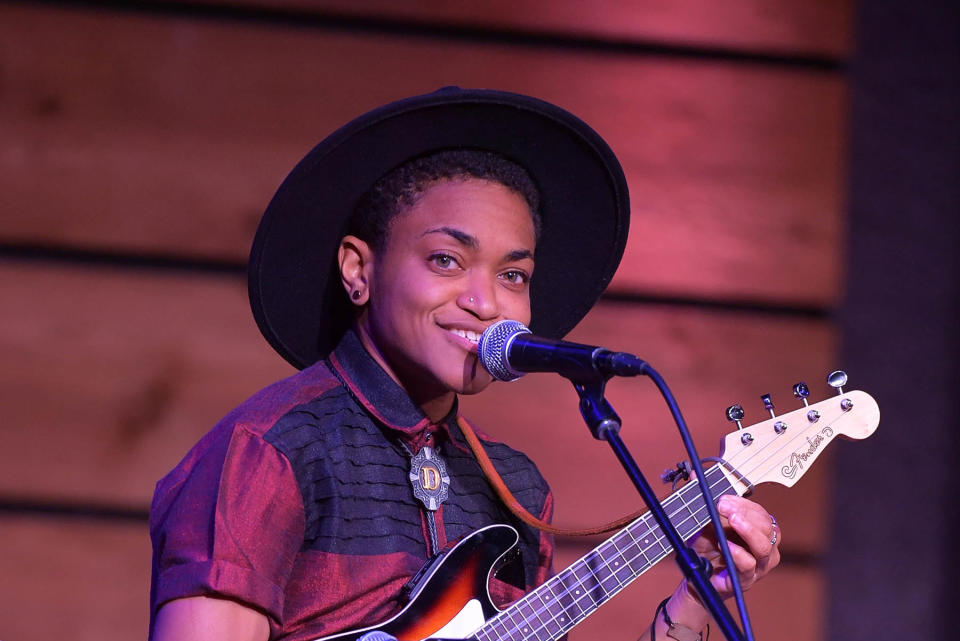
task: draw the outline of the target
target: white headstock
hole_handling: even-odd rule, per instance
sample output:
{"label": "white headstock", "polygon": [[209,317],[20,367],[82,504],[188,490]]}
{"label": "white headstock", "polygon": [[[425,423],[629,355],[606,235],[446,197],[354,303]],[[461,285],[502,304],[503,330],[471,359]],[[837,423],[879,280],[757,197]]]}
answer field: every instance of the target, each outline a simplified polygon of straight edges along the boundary
{"label": "white headstock", "polygon": [[[850,439],[862,439],[871,435],[877,428],[879,421],[879,406],[870,395],[861,391],[844,391],[838,386],[838,395],[827,399],[737,430],[723,438],[721,456],[728,464],[725,468],[729,480],[742,495],[749,488],[740,476],[754,486],[765,482],[774,482],[791,487],[804,474],[832,440],[840,436]],[[732,472],[728,466],[737,470]]]}

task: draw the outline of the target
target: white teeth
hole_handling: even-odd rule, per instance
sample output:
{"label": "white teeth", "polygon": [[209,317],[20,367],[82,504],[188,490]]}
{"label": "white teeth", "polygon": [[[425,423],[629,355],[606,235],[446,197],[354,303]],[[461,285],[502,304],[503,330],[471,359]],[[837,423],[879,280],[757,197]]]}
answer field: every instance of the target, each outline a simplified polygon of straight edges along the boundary
{"label": "white teeth", "polygon": [[451,332],[474,343],[479,342],[480,334],[468,330],[452,329]]}

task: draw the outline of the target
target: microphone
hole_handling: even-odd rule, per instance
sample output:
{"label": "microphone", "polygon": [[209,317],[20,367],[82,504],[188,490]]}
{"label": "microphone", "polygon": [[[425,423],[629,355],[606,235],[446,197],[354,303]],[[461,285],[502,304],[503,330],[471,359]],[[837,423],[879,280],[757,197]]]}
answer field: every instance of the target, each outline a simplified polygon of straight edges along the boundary
{"label": "microphone", "polygon": [[604,348],[534,336],[523,323],[513,320],[502,320],[486,328],[479,339],[478,356],[483,367],[496,379],[503,381],[515,380],[529,372],[555,372],[575,382],[598,377],[645,375],[648,366],[646,362],[628,353],[611,351]]}

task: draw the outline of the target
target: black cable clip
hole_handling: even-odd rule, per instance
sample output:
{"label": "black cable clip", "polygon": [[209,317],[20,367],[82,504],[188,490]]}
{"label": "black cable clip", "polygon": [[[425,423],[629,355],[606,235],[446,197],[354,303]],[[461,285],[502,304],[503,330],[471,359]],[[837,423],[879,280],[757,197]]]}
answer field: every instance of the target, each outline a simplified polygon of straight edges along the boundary
{"label": "black cable clip", "polygon": [[681,480],[686,481],[690,479],[691,471],[688,461],[682,461],[677,463],[675,469],[668,469],[663,472],[660,477],[663,483],[676,485]]}

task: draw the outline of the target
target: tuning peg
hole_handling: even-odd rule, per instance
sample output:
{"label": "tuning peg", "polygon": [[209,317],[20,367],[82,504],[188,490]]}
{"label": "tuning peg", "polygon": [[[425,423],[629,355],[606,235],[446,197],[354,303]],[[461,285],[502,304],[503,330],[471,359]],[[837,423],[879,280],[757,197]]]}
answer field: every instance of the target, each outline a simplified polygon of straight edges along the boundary
{"label": "tuning peg", "polygon": [[[741,422],[745,415],[743,408],[740,404],[735,404],[730,406],[726,410],[726,417],[728,421],[737,423],[738,430],[744,430]],[[741,436],[741,442],[746,446],[751,444],[754,440],[752,434],[745,432]]]}
{"label": "tuning peg", "polygon": [[838,370],[829,374],[827,378],[828,385],[829,385],[837,390],[838,395],[843,395],[843,387],[848,383],[848,377],[845,372]]}
{"label": "tuning peg", "polygon": [[[770,394],[765,394],[760,397],[764,404],[764,408],[770,413],[771,418],[775,418],[774,406]],[[773,426],[775,431],[778,435],[783,433],[787,429],[787,425],[782,421],[777,421]]]}
{"label": "tuning peg", "polygon": [[764,409],[769,412],[771,418],[775,418],[774,405],[771,398],[771,394],[765,394],[760,397],[764,405]]}
{"label": "tuning peg", "polygon": [[[838,390],[838,395],[843,395],[843,386],[847,384],[848,378],[845,372],[841,371],[835,371],[830,374],[827,379],[828,384]],[[849,412],[853,407],[853,402],[848,397],[841,400],[841,409],[845,412]]]}
{"label": "tuning peg", "polygon": [[809,388],[805,382],[802,381],[797,383],[793,387],[793,392],[794,396],[802,402],[805,407],[809,405],[807,399],[810,393]]}
{"label": "tuning peg", "polygon": [[745,415],[745,412],[740,404],[735,404],[728,407],[725,412],[727,420],[731,422],[736,422],[738,429],[744,429],[741,422]]}

